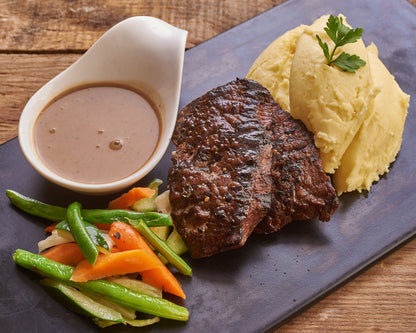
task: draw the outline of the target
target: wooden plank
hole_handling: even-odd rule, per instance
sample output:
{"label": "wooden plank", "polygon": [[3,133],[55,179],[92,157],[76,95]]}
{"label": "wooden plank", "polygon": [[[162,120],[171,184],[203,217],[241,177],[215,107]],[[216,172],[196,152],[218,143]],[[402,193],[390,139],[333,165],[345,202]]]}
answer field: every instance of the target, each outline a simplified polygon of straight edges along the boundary
{"label": "wooden plank", "polygon": [[303,332],[413,332],[416,324],[416,277],[414,273],[414,263],[416,251],[416,239],[413,239],[401,248],[383,259],[378,261],[369,269],[315,305],[299,315],[280,328],[276,333]]}
{"label": "wooden plank", "polygon": [[58,0],[32,0],[0,1],[0,51],[22,51],[26,52],[59,51],[67,50],[78,52],[88,49],[109,27],[131,16],[146,15],[157,17],[181,28],[189,31],[187,47],[192,47],[283,2],[285,0],[244,0],[220,1],[190,0],[186,1],[166,0],[153,1],[147,0],[111,0],[107,1],[99,0],[70,1]]}
{"label": "wooden plank", "polygon": [[77,54],[48,54],[38,55],[16,54],[0,54],[0,144],[5,142],[17,136],[18,121],[20,114],[29,98],[44,84],[78,59],[81,56]]}

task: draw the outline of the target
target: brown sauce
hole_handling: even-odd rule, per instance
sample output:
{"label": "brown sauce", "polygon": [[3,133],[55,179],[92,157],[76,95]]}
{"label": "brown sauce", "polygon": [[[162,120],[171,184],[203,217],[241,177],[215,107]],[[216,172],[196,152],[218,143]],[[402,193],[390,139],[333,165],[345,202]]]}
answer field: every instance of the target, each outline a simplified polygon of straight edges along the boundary
{"label": "brown sauce", "polygon": [[112,86],[94,86],[81,88],[58,97],[43,110],[37,120],[34,131],[35,143],[39,156],[48,168],[61,176],[74,181],[85,183],[102,183],[119,180],[128,176],[138,170],[150,159],[158,144],[161,128],[159,111],[140,94],[127,88]]}

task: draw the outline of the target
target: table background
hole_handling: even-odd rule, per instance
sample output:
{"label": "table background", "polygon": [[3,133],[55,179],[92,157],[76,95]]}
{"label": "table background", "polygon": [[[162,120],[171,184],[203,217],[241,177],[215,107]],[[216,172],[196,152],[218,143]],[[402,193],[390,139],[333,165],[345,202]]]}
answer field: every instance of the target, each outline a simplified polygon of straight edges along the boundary
{"label": "table background", "polygon": [[[146,0],[110,0],[106,1],[94,0],[20,0],[10,1],[0,0],[0,144],[14,138],[17,134],[18,121],[20,113],[27,101],[41,86],[75,61],[110,27],[128,17],[139,15],[148,15],[160,18],[176,26],[189,31],[187,49],[191,48],[283,2],[282,0],[229,0],[225,1],[213,0],[189,0],[185,1],[165,0],[156,1]],[[288,322],[277,332],[333,332],[338,331],[371,332],[416,332],[416,239],[413,239],[392,253],[377,261],[374,265],[310,308]],[[416,0],[408,0],[411,4],[416,6]]]}

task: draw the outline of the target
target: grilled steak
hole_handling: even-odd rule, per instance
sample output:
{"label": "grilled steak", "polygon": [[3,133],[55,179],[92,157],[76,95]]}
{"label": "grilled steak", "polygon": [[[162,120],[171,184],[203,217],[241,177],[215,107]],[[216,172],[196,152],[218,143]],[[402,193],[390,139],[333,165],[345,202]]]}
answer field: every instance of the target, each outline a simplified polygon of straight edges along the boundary
{"label": "grilled steak", "polygon": [[172,210],[172,218],[177,229],[185,241],[193,257],[203,257],[242,246],[257,225],[263,218],[270,207],[271,193],[270,171],[271,163],[271,146],[268,131],[271,123],[272,107],[270,94],[259,85],[251,81],[238,79],[223,86],[214,89],[189,104],[179,113],[176,127],[172,139],[177,148],[172,158],[173,165],[169,171],[168,180]]}
{"label": "grilled steak", "polygon": [[264,219],[255,229],[255,233],[269,233],[277,231],[290,222],[296,220],[306,220],[316,218],[327,222],[338,207],[338,198],[329,176],[324,173],[319,152],[315,146],[313,136],[300,121],[293,119],[290,114],[278,108],[273,115],[272,133],[273,147],[273,158],[271,171],[273,192],[270,210]]}
{"label": "grilled steak", "polygon": [[293,220],[319,218],[327,221],[339,203],[329,177],[323,172],[318,150],[314,145],[312,136],[299,121],[294,120],[275,103],[268,91],[256,82],[244,79],[237,79],[228,84],[215,88],[186,106],[180,111],[172,139],[177,148],[172,157],[173,164],[168,175],[173,222],[187,245],[192,257],[204,257],[242,246],[252,232],[267,233],[273,232]]}

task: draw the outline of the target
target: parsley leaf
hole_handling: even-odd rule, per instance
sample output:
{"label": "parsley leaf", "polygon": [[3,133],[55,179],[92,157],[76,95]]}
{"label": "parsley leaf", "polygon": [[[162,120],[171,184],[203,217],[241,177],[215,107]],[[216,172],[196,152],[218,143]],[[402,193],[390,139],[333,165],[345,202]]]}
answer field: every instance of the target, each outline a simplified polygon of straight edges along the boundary
{"label": "parsley leaf", "polygon": [[355,70],[362,66],[363,66],[367,63],[358,56],[356,55],[351,55],[347,53],[343,52],[331,63],[333,63],[345,71],[348,71],[352,73],[355,73],[354,69]]}
{"label": "parsley leaf", "polygon": [[327,43],[322,41],[318,34],[316,37],[327,61],[329,65],[333,64],[344,70],[355,74],[355,70],[367,63],[356,55],[351,55],[347,53],[343,52],[336,58],[334,60],[334,55],[337,48],[347,44],[357,42],[361,37],[363,32],[362,28],[351,29],[343,23],[342,17],[330,15],[326,26],[324,29],[327,34],[334,43],[335,45],[331,52]]}

